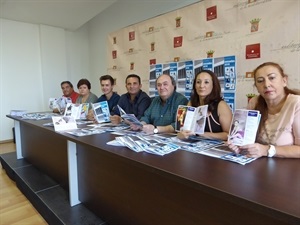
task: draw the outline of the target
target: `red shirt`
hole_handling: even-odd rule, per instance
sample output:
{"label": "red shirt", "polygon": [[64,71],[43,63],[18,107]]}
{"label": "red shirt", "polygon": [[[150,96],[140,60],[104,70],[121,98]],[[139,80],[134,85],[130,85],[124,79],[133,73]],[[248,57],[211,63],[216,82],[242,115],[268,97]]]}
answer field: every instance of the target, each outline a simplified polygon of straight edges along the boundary
{"label": "red shirt", "polygon": [[[69,97],[71,98],[72,102],[72,103],[76,103],[76,100],[79,95],[77,92],[73,91],[71,95]],[[66,97],[65,95],[64,97]]]}

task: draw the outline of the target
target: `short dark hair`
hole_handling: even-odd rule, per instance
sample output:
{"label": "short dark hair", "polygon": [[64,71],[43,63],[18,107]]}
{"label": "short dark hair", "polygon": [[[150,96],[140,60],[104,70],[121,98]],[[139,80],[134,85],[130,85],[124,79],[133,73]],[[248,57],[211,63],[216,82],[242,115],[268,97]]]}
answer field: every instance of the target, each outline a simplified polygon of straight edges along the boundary
{"label": "short dark hair", "polygon": [[61,81],[61,87],[63,84],[67,84],[72,88],[73,88],[73,84],[69,81],[63,81],[62,83]]}
{"label": "short dark hair", "polygon": [[80,79],[77,84],[77,86],[78,90],[80,86],[83,85],[87,85],[88,89],[91,89],[91,83],[86,79]]}
{"label": "short dark hair", "polygon": [[100,82],[104,80],[110,80],[112,86],[113,84],[114,86],[114,80],[112,76],[110,75],[104,75],[99,78],[100,80]]}
{"label": "short dark hair", "polygon": [[139,82],[140,85],[141,83],[141,81],[140,76],[139,76],[135,74],[130,74],[126,77],[125,84],[126,84],[128,79],[131,78],[137,78]]}

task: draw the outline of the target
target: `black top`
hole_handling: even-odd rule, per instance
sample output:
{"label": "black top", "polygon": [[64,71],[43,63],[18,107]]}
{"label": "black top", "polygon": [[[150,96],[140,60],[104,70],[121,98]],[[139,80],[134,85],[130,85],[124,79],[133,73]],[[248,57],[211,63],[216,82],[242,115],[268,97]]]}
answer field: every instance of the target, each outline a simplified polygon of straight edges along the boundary
{"label": "black top", "polygon": [[210,114],[206,119],[205,130],[203,131],[207,132],[211,132],[214,133],[223,132],[222,128],[219,121],[218,110],[218,106],[220,102],[213,103],[213,105],[214,108],[212,112],[210,112]]}

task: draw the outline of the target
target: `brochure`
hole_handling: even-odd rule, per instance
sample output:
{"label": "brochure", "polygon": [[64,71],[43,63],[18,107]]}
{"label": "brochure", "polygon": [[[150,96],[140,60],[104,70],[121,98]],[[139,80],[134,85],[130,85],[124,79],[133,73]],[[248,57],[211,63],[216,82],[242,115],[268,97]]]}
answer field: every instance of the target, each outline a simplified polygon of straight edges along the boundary
{"label": "brochure", "polygon": [[232,142],[234,145],[241,146],[243,145],[255,143],[256,134],[258,128],[261,115],[259,111],[255,110],[237,109],[236,109],[233,115],[232,121],[231,124],[231,128],[229,134],[228,140]]}
{"label": "brochure", "polygon": [[55,131],[64,131],[68,130],[77,129],[76,119],[75,121],[74,117],[68,116],[53,116],[52,119]]}
{"label": "brochure", "polygon": [[28,110],[11,110],[10,113],[11,116],[21,117],[28,112],[26,111]]}
{"label": "brochure", "polygon": [[107,101],[101,101],[103,102],[99,102],[92,104],[92,106],[95,118],[96,119],[98,123],[109,122],[110,120],[110,113],[108,103]]}
{"label": "brochure", "polygon": [[49,98],[49,107],[52,111],[57,108],[61,115],[62,114],[63,114],[68,103],[72,103],[72,102],[71,98],[67,97],[62,97],[58,98]]}
{"label": "brochure", "polygon": [[174,143],[168,142],[160,142],[151,140],[145,137],[148,137],[146,136],[138,136],[133,135],[129,136],[125,136],[117,137],[115,139],[123,145],[136,152],[143,152],[143,151],[154,154],[164,156],[162,155],[168,154],[179,149],[180,146]]}
{"label": "brochure", "polygon": [[57,114],[55,113],[26,113],[22,115],[22,119],[29,120],[42,120],[51,119],[52,116],[57,116]]}
{"label": "brochure", "polygon": [[143,126],[143,124],[138,120],[134,114],[128,114],[118,105],[117,104],[120,114],[120,116],[129,124],[133,124],[139,126]]}
{"label": "brochure", "polygon": [[78,119],[86,119],[87,113],[88,115],[89,103],[76,104],[74,103],[67,103],[66,108],[64,114],[64,116],[70,116],[74,118],[75,120]]}
{"label": "brochure", "polygon": [[236,154],[230,151],[227,145],[222,141],[215,139],[210,139],[194,140],[190,139],[186,140],[181,140],[173,135],[169,137],[164,137],[156,135],[149,135],[131,134],[117,137],[116,136],[114,144],[116,146],[125,146],[132,150],[136,152],[145,152],[160,155],[162,156],[166,154],[170,153],[179,149],[216,158],[233,162],[244,165],[253,161],[257,158],[250,158],[243,154]]}
{"label": "brochure", "polygon": [[177,111],[176,118],[175,131],[188,130],[192,131],[196,134],[203,134],[205,126],[207,113],[208,105],[198,106],[200,107],[195,107],[183,105],[179,105]]}

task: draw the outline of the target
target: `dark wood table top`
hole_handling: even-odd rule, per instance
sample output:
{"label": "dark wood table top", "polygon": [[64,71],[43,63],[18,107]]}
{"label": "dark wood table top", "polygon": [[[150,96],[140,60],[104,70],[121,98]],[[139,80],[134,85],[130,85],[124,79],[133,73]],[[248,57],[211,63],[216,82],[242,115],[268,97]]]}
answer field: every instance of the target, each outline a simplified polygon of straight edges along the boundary
{"label": "dark wood table top", "polygon": [[[274,214],[284,220],[296,221],[300,221],[300,159],[294,159],[270,158],[263,157],[243,166],[239,164],[203,155],[180,150],[174,152],[163,156],[153,155],[145,152],[137,153],[125,147],[117,147],[105,144],[109,141],[114,139],[115,135],[109,133],[105,133],[81,137],[77,137],[64,133],[57,133],[78,144],[91,146],[116,157],[121,157],[128,162],[152,171],[156,173],[186,184],[206,192],[263,213],[269,213]],[[50,122],[50,120],[42,120],[38,121],[28,120],[23,120],[17,117],[7,116],[8,117],[23,122],[50,132],[55,132],[53,127],[43,127],[44,123]]]}

